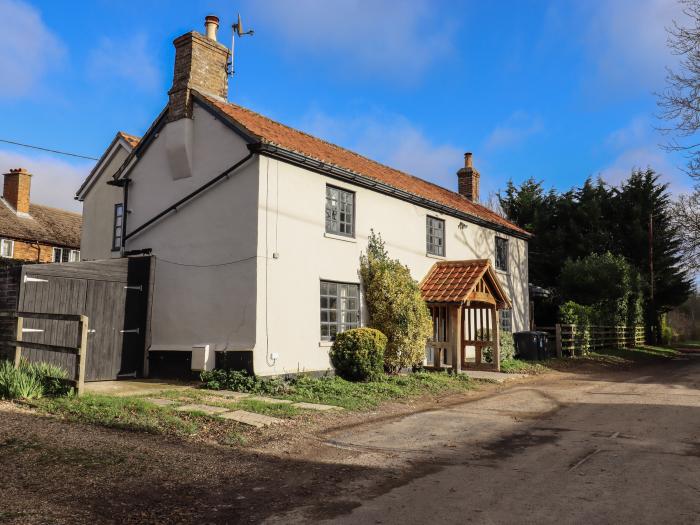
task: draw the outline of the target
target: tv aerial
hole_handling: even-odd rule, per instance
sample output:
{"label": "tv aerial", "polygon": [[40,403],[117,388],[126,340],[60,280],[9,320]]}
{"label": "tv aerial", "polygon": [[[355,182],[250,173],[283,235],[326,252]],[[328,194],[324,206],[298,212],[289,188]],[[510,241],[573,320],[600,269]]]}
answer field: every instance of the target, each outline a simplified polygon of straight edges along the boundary
{"label": "tv aerial", "polygon": [[245,36],[253,36],[255,30],[251,29],[247,31],[244,30],[240,14],[237,15],[237,20],[232,26],[232,35],[231,54],[230,73],[231,77],[234,73],[234,58],[235,56],[234,51],[236,34],[239,38]]}

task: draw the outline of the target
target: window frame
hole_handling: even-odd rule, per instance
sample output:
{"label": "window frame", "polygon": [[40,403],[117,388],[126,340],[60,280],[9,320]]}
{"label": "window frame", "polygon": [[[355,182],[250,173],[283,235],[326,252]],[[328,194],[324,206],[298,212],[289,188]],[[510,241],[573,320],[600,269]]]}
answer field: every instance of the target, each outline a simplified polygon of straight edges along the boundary
{"label": "window frame", "polygon": [[[332,342],[337,334],[350,329],[362,327],[362,317],[361,288],[359,283],[338,281],[323,279],[319,279],[319,331],[320,341]],[[342,316],[343,312],[352,311],[347,309],[343,310],[342,305],[344,301],[340,294],[340,286],[353,287],[356,291],[356,296],[346,296],[345,301],[354,298],[357,302],[357,306],[355,310],[357,318],[356,322],[352,323],[342,322]],[[336,285],[337,294],[333,295],[323,293],[323,284],[330,285]],[[323,307],[323,299],[335,298],[336,304],[335,308]],[[335,311],[335,321],[330,321],[330,312]],[[328,335],[324,335],[323,330],[324,326],[329,326]],[[323,312],[329,312],[328,320],[323,320]],[[330,326],[335,325],[336,329],[335,334],[331,334]]]}
{"label": "window frame", "polygon": [[[123,227],[124,223],[124,203],[116,203],[114,206],[113,220],[112,239],[112,244],[111,251],[113,252],[120,251],[122,246],[122,241],[124,233]],[[120,233],[121,234],[117,235],[117,231],[118,227],[120,229]],[[117,225],[117,219],[121,219],[119,225]],[[118,215],[118,210],[121,210],[121,215]]]}
{"label": "window frame", "polygon": [[[326,184],[325,188],[324,225],[325,233],[350,238],[355,238],[356,226],[356,214],[357,210],[356,203],[356,192],[342,187]],[[328,215],[329,211],[329,198],[328,194],[329,190],[334,190],[339,192],[338,197],[338,203],[341,204],[341,195],[344,193],[350,195],[352,199],[351,204],[352,208],[351,213],[351,222],[341,222],[339,217],[337,221],[338,227],[338,231],[329,230],[329,219]],[[351,233],[340,232],[340,224],[350,225]],[[338,208],[339,215],[341,212],[340,208]],[[334,223],[331,219],[330,224]]]}
{"label": "window frame", "polygon": [[[512,334],[512,324],[513,318],[512,313],[512,309],[501,309],[499,312],[499,328],[502,332],[504,331],[508,332]],[[507,321],[507,329],[504,325],[504,321],[508,320]]]}
{"label": "window frame", "polygon": [[[429,255],[439,257],[446,257],[446,220],[432,215],[426,215],[426,254]],[[431,246],[437,246],[430,241],[435,237],[431,235],[431,231],[435,229],[431,227],[431,221],[436,221],[442,224],[442,253],[436,253],[435,251],[431,251]]]}
{"label": "window frame", "polygon": [[80,250],[72,249],[69,250],[69,255],[68,262],[80,262],[81,258],[80,257]]}
{"label": "window frame", "polygon": [[[496,236],[494,243],[494,266],[496,270],[506,273],[508,273],[509,244],[509,240],[504,237]],[[505,253],[503,262],[505,267],[499,267],[499,242],[503,245],[505,249]]]}
{"label": "window frame", "polygon": [[[71,249],[62,247],[58,247],[54,246],[52,249],[52,263],[65,263],[70,262],[70,255]],[[56,260],[56,252],[60,253],[59,260]]]}
{"label": "window frame", "polygon": [[[7,258],[14,258],[14,240],[10,239],[3,238],[1,239],[0,240],[0,257]],[[5,245],[6,243],[10,246],[9,253],[9,255],[4,255],[2,252],[2,245]]]}

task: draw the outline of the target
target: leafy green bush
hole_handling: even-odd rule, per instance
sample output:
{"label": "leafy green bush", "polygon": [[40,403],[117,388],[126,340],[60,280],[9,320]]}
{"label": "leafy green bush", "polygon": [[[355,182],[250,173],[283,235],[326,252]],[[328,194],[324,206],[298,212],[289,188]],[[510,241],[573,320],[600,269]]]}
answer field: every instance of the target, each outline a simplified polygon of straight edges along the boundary
{"label": "leafy green bush", "polygon": [[33,375],[42,385],[43,391],[43,395],[51,397],[63,396],[69,393],[72,389],[66,381],[68,374],[62,367],[43,362],[31,363],[23,361],[20,368],[28,374]]}
{"label": "leafy green bush", "polygon": [[331,363],[339,376],[352,381],[364,381],[376,379],[382,375],[384,366],[384,356],[388,338],[378,330],[370,328],[358,328],[345,331],[337,335],[330,352]]}
{"label": "leafy green bush", "polygon": [[216,369],[211,371],[204,371],[200,373],[200,378],[206,388],[214,390],[229,390],[250,393],[272,395],[277,395],[287,392],[288,386],[283,380],[275,378],[269,379],[262,379],[258,377],[250,375],[243,371]]}
{"label": "leafy green bush", "polygon": [[[515,350],[514,340],[511,332],[507,331],[501,331],[499,334],[499,339],[500,345],[499,352],[500,362],[512,360],[514,358]],[[489,346],[482,349],[482,355],[485,362],[489,363],[493,363],[492,348]]]}
{"label": "leafy green bush", "polygon": [[394,373],[403,368],[409,368],[419,365],[423,361],[426,343],[432,332],[432,324],[429,311],[423,299],[417,282],[411,277],[409,269],[398,260],[390,259],[380,236],[372,231],[368,240],[367,254],[362,255],[360,261],[360,269],[368,311],[369,325],[386,335],[387,341],[384,362],[386,370]]}
{"label": "leafy green bush", "polygon": [[574,325],[575,329],[574,334],[574,344],[575,348],[573,353],[583,354],[587,353],[590,347],[590,334],[591,318],[593,315],[593,308],[588,306],[581,305],[573,301],[568,301],[561,305],[559,311],[559,323]]}

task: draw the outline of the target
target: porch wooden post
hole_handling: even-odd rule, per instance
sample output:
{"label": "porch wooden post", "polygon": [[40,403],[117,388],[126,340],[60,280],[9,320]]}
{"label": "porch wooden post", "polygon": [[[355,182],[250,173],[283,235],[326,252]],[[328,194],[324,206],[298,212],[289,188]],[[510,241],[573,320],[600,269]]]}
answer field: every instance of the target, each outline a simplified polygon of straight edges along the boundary
{"label": "porch wooden post", "polygon": [[462,336],[462,310],[463,306],[461,304],[450,308],[450,331],[449,336],[451,355],[451,363],[453,372],[458,374],[461,370],[461,358]]}
{"label": "porch wooden post", "polygon": [[499,334],[500,328],[499,315],[498,311],[495,306],[492,310],[492,344],[494,360],[495,368],[496,371],[500,371],[500,339]]}

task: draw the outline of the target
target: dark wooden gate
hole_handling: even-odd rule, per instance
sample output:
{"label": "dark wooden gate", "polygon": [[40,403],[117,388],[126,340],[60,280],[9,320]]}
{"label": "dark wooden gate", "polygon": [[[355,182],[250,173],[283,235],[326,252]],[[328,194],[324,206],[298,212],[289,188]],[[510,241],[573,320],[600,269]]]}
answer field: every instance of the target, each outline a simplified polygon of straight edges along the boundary
{"label": "dark wooden gate", "polygon": [[[143,375],[145,340],[148,327],[148,302],[151,257],[134,257],[109,260],[57,264],[25,265],[22,269],[18,311],[85,315],[90,319],[86,361],[85,381],[112,380],[122,377]],[[27,319],[24,327],[23,340],[33,342],[57,345],[65,345],[77,337],[75,323],[55,320]],[[73,371],[75,356],[51,353],[41,350],[27,350],[22,354],[32,361],[47,361]]]}

